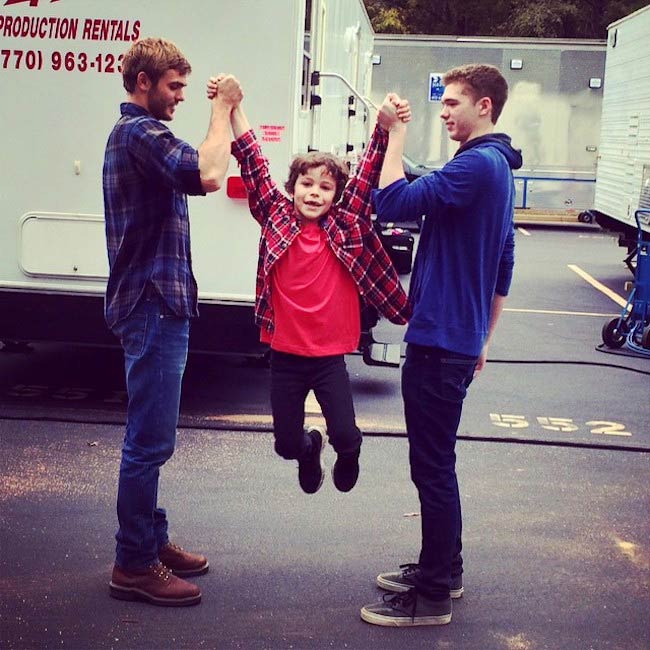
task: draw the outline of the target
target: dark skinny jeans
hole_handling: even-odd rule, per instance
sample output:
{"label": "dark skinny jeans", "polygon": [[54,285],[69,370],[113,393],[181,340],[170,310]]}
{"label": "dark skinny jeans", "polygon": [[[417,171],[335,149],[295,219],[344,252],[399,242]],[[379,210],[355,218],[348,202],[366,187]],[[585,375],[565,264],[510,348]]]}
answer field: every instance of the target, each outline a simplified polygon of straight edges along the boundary
{"label": "dark skinny jeans", "polygon": [[477,359],[439,349],[408,344],[402,374],[402,391],[408,436],[411,477],[418,491],[421,507],[422,543],[419,561],[420,571],[416,579],[416,589],[425,596],[437,600],[446,599],[449,595],[451,576],[462,574],[461,537],[462,526],[461,509],[455,466],[455,447],[457,431],[461,416],[463,401],[472,379]]}
{"label": "dark skinny jeans", "polygon": [[362,435],[356,424],[349,377],[343,355],[320,357],[306,357],[271,350],[271,400],[273,417],[276,453],[286,459],[300,459],[305,457],[311,449],[311,441],[304,430],[305,400],[309,391],[313,390],[326,422],[329,440],[337,453],[344,456],[358,454],[362,441]]}

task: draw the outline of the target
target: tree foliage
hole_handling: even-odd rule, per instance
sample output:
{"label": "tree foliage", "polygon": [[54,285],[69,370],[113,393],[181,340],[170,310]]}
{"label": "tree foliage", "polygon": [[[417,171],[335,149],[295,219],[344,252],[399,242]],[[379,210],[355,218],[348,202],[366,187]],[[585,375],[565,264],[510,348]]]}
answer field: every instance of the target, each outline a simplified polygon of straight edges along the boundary
{"label": "tree foliage", "polygon": [[461,2],[449,0],[364,0],[370,18],[376,32],[470,36],[504,36],[566,38],[606,38],[608,24],[647,5],[647,0],[490,0],[465,0]]}

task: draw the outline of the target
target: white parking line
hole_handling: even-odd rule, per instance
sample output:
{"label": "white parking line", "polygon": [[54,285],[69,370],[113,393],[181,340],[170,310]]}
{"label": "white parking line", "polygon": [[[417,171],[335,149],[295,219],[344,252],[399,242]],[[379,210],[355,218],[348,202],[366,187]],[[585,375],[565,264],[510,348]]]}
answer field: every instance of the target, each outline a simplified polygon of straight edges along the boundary
{"label": "white parking line", "polygon": [[576,265],[569,263],[568,267],[594,287],[622,307],[626,307],[627,300],[617,294],[591,276]]}
{"label": "white parking line", "polygon": [[504,308],[504,311],[520,313],[542,314],[551,315],[589,316],[598,317],[607,317],[618,316],[620,313],[609,313],[587,312],[566,311],[556,310],[531,309],[515,308]]}

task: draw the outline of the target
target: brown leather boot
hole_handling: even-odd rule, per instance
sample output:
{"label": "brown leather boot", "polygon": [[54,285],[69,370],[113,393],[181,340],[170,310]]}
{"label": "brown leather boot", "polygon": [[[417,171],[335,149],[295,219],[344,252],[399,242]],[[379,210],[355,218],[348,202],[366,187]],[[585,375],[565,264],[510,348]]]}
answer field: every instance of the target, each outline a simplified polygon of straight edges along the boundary
{"label": "brown leather boot", "polygon": [[176,544],[169,543],[162,547],[158,550],[159,560],[177,576],[182,577],[198,576],[207,573],[209,569],[209,562],[205,556],[188,552]]}
{"label": "brown leather boot", "polygon": [[201,600],[201,591],[197,586],[173,575],[161,562],[141,569],[125,570],[114,564],[111,580],[109,584],[111,597],[123,600],[140,600],[161,606],[187,606],[199,604]]}

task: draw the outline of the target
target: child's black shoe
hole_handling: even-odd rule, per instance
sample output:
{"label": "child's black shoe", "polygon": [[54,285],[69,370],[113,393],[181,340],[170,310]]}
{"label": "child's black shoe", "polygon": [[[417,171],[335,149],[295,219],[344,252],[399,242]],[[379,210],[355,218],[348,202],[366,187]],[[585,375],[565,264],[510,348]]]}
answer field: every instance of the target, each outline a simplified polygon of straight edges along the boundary
{"label": "child's black shoe", "polygon": [[349,455],[338,455],[335,463],[332,469],[332,476],[335,487],[342,492],[349,492],[355,485],[357,481],[359,473],[359,451]]}
{"label": "child's black shoe", "polygon": [[325,473],[321,457],[326,441],[326,435],[319,427],[310,427],[307,433],[311,440],[311,449],[303,459],[299,459],[299,484],[304,492],[310,494],[316,493],[320,488],[323,482]]}

